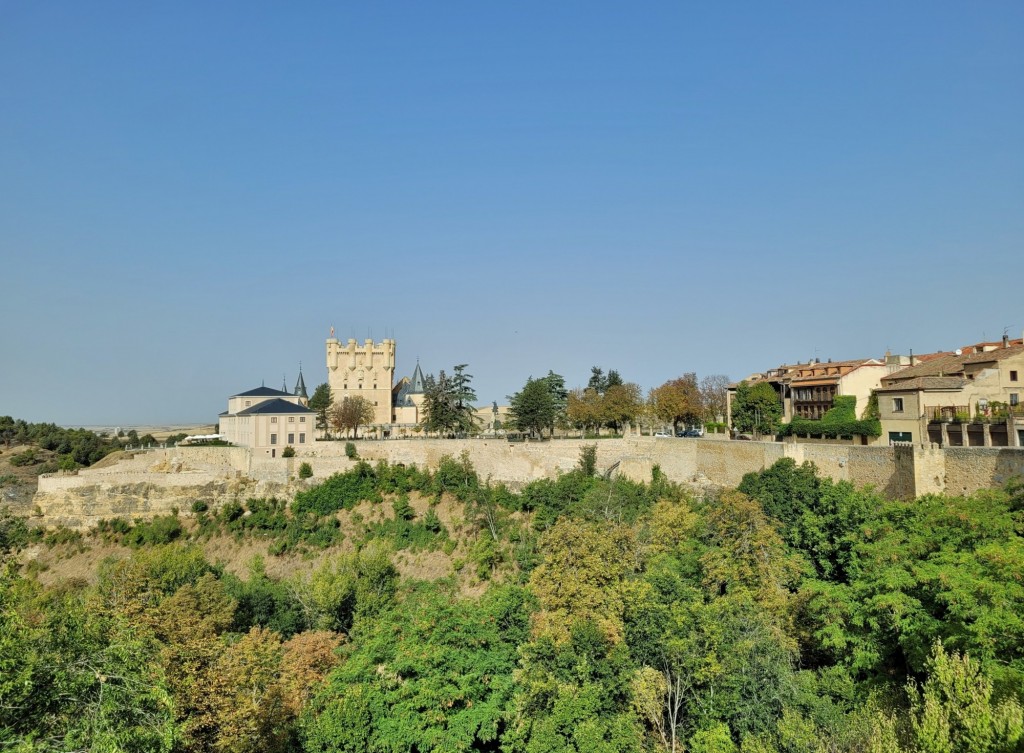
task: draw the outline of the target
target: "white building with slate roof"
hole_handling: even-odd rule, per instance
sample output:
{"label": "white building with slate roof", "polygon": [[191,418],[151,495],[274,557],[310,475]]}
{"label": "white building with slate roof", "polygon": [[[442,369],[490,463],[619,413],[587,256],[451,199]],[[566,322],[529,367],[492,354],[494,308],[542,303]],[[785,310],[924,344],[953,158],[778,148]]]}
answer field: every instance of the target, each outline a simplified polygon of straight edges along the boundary
{"label": "white building with slate roof", "polygon": [[305,385],[301,371],[293,393],[264,386],[231,396],[228,401],[228,409],[219,415],[220,433],[225,440],[235,445],[252,448],[255,454],[262,453],[269,457],[279,457],[284,448],[290,446],[297,450],[310,446],[315,441],[316,429],[316,412],[309,409]]}

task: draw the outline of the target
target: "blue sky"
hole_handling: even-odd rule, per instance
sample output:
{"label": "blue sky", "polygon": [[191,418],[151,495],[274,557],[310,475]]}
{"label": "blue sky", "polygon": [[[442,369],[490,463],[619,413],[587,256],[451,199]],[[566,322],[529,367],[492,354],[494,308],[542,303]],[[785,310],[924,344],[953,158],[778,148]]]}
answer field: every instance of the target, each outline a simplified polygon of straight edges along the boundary
{"label": "blue sky", "polygon": [[530,376],[559,371],[571,386],[584,384],[595,363],[647,388],[687,371],[739,376],[786,362],[938,350],[1024,330],[1024,3],[1015,2],[539,3],[0,2],[0,414],[65,424],[147,424],[213,420],[231,394],[261,384],[293,383],[301,360],[309,387],[325,380],[324,341],[332,324],[341,338],[396,337],[400,375],[468,363],[482,402],[502,401]]}

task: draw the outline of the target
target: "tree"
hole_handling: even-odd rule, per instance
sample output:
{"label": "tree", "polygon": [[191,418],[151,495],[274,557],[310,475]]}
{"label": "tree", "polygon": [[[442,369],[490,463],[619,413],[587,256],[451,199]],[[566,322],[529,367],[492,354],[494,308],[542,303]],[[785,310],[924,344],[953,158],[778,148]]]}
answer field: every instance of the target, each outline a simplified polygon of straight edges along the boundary
{"label": "tree", "polygon": [[457,433],[469,433],[475,428],[476,424],[472,402],[478,399],[471,385],[472,375],[465,373],[466,364],[459,364],[454,369],[454,374],[450,378],[442,369],[436,379],[430,374],[425,379],[425,390],[423,408],[425,414],[422,424],[425,431],[442,434]]}
{"label": "tree", "polygon": [[579,428],[584,429],[599,427],[602,421],[602,396],[594,389],[589,387],[585,389],[577,388],[569,392],[567,401],[566,416],[568,421]]}
{"label": "tree", "polygon": [[528,432],[536,436],[541,436],[545,428],[553,427],[557,413],[557,407],[548,378],[533,379],[531,375],[521,391],[509,397],[510,403],[510,419],[518,430]]}
{"label": "tree", "polygon": [[760,434],[775,434],[779,428],[782,411],[782,406],[777,394],[772,386],[765,381],[751,386],[745,381],[738,384],[732,407],[732,421],[734,429],[741,432],[754,432]]}
{"label": "tree", "polygon": [[693,424],[700,420],[702,413],[700,390],[697,382],[696,373],[685,373],[682,377],[670,380],[652,391],[652,396],[654,403],[654,412],[661,420],[672,423],[674,433],[678,432],[680,423]]}
{"label": "tree", "polygon": [[442,584],[423,584],[402,595],[400,603],[369,620],[360,621],[355,628],[359,639],[344,646],[345,660],[331,673],[327,690],[317,696],[308,712],[305,734],[306,750],[330,753],[348,751],[446,751],[453,753],[496,749],[513,689],[513,672],[517,659],[517,646],[526,637],[530,605],[522,588],[494,587],[478,601],[463,600]]}
{"label": "tree", "polygon": [[641,413],[643,406],[643,400],[639,385],[632,383],[626,384],[616,384],[609,387],[603,397],[601,407],[602,417],[605,423],[609,424],[617,433],[620,429],[620,425],[626,422],[634,422]]}
{"label": "tree", "polygon": [[1000,703],[993,702],[993,685],[975,661],[956,652],[947,655],[941,642],[936,642],[928,662],[928,678],[920,689],[912,680],[907,686],[911,707],[911,726],[914,751],[939,751],[946,753],[1020,750],[1017,746],[1024,738],[1024,713],[1019,702],[1011,696]]}
{"label": "tree", "polygon": [[552,433],[556,424],[564,426],[566,415],[568,396],[568,392],[565,386],[564,378],[550,370],[544,378],[551,394],[555,409],[555,413],[551,427]]}
{"label": "tree", "polygon": [[339,431],[353,431],[353,438],[357,439],[359,426],[372,422],[375,413],[373,404],[368,400],[360,396],[344,398],[340,404],[335,404],[329,411],[329,419],[331,427]]}
{"label": "tree", "polygon": [[328,412],[333,402],[333,397],[327,383],[322,383],[315,389],[313,394],[308,403],[309,408],[317,412],[316,428],[326,433],[329,428]]}
{"label": "tree", "polygon": [[700,381],[700,389],[701,403],[704,413],[704,421],[723,421],[727,411],[727,395],[729,383],[729,379],[726,375],[717,374],[703,377]]}

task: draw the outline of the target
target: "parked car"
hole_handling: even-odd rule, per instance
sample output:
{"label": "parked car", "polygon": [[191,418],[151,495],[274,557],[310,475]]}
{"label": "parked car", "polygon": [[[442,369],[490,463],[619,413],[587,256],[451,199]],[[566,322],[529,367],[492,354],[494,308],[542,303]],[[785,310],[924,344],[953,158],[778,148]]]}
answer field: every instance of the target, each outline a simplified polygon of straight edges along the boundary
{"label": "parked car", "polygon": [[671,438],[671,434],[670,434],[663,432],[658,432],[654,434],[655,439],[656,438]]}

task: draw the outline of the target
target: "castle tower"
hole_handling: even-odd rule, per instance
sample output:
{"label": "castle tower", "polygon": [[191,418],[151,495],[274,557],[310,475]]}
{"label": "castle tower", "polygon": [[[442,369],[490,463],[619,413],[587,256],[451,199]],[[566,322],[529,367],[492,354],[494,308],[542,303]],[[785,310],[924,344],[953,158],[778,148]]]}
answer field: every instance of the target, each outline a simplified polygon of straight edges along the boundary
{"label": "castle tower", "polygon": [[355,339],[350,339],[344,344],[333,336],[332,328],[332,336],[326,340],[326,357],[328,373],[328,383],[335,402],[340,402],[346,397],[362,397],[375,406],[374,424],[390,424],[392,420],[392,391],[395,363],[395,341],[391,338],[375,344],[372,339],[367,339],[360,346]]}

